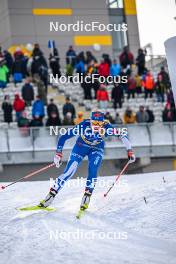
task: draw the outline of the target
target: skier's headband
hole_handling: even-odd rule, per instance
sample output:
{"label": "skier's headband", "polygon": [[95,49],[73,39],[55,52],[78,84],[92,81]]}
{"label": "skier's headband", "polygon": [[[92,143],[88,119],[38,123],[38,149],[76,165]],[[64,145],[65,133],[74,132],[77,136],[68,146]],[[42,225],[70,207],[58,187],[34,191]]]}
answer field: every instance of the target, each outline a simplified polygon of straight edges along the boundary
{"label": "skier's headband", "polygon": [[91,120],[95,121],[99,121],[103,122],[104,120],[104,114],[101,112],[97,112],[99,111],[95,112],[92,112],[91,116]]}

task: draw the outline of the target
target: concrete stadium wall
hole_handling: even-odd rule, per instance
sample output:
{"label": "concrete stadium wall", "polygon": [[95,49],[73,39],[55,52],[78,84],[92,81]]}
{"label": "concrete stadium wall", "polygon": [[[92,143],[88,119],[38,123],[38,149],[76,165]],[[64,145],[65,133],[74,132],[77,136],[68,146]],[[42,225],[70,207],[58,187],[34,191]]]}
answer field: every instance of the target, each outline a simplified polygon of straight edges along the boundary
{"label": "concrete stadium wall", "polygon": [[11,33],[9,17],[8,5],[8,1],[6,0],[1,0],[0,3],[0,46],[4,47],[2,48],[4,49],[8,48],[11,44]]}
{"label": "concrete stadium wall", "polygon": [[126,22],[128,25],[128,41],[130,49],[135,55],[137,54],[137,50],[138,50],[140,46],[139,33],[137,17],[136,0],[124,0],[124,10]]}
{"label": "concrete stadium wall", "polygon": [[[83,20],[85,22],[97,21],[106,24],[115,19],[113,15],[111,19],[106,0],[74,0],[70,1],[54,0],[0,0],[1,19],[0,27],[1,33],[0,42],[5,47],[10,46],[11,43],[15,45],[39,42],[42,49],[48,56],[49,52],[48,46],[48,40],[55,40],[57,46],[59,50],[60,56],[63,63],[65,60],[65,53],[67,50],[69,45],[74,45],[77,51],[83,50],[84,51],[88,50],[93,51],[96,57],[100,58],[102,53],[108,53],[112,56],[112,43],[113,39],[110,32],[101,32],[97,31],[93,32],[50,32],[50,21],[67,24],[70,23],[74,23],[79,20]],[[128,42],[131,50],[135,55],[140,44],[139,41],[139,36],[135,0],[124,0],[124,9],[111,9],[118,18],[119,12],[123,11],[124,17],[128,25]],[[87,43],[86,38],[83,45],[77,37],[84,37],[89,36],[89,42],[91,38],[93,43],[101,44],[101,51],[95,51],[92,44]],[[51,13],[58,11],[57,15],[49,14],[51,15],[40,15],[44,8],[46,13],[49,8]],[[115,33],[111,34],[114,36]]]}
{"label": "concrete stadium wall", "polygon": [[[69,45],[73,45],[79,50],[89,50],[93,51],[93,47],[85,43],[84,47],[75,42],[75,36],[85,36],[89,35],[100,36],[109,36],[111,39],[111,34],[107,32],[49,32],[49,23],[50,21],[62,23],[74,23],[78,20],[82,20],[85,22],[98,21],[105,24],[109,23],[109,17],[107,8],[105,0],[88,0],[74,0],[70,1],[54,0],[44,0],[40,1],[34,0],[26,0],[28,1],[20,0],[8,0],[9,6],[10,22],[11,26],[12,38],[12,43],[15,44],[40,43],[42,48],[44,52],[49,53],[49,49],[47,48],[48,40],[50,39],[55,41],[60,53],[61,58],[65,58],[65,53]],[[46,8],[60,9],[64,9],[71,10],[72,14],[68,15],[38,15],[32,14],[36,11],[33,9],[48,9]],[[104,53],[112,53],[112,46],[108,44],[102,45],[101,51],[95,53],[97,57]]]}

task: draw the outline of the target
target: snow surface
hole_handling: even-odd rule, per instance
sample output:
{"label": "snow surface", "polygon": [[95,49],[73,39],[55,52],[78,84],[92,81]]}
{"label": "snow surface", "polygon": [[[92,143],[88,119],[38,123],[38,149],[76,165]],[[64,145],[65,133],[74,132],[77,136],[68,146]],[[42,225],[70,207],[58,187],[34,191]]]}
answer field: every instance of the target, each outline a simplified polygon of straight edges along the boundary
{"label": "snow surface", "polygon": [[[176,264],[176,185],[175,172],[164,172],[159,173],[132,175],[127,175],[123,176],[121,182],[114,187],[107,198],[103,198],[103,193],[108,189],[107,184],[112,183],[115,177],[100,177],[91,201],[89,212],[80,220],[76,220],[75,216],[78,211],[84,188],[85,180],[70,180],[54,201],[54,205],[58,210],[55,212],[19,212],[16,208],[21,206],[35,204],[44,197],[48,190],[49,182],[27,182],[19,183],[7,189],[0,192],[0,263],[17,264],[33,264],[37,263],[48,264],[58,263],[71,264],[137,264]],[[147,204],[143,201],[146,196]],[[163,176],[166,182],[164,184]]]}

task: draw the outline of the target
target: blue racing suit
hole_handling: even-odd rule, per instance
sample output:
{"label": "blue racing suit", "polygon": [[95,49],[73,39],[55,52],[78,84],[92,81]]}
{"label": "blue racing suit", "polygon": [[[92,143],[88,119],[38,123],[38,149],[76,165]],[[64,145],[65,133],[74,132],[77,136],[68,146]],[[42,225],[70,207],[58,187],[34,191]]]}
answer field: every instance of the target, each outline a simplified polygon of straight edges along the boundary
{"label": "blue racing suit", "polygon": [[[68,129],[66,134],[61,136],[58,141],[57,148],[57,152],[62,152],[64,145],[65,141],[71,138],[76,134],[80,134],[79,135],[70,155],[68,162],[64,171],[57,179],[54,187],[58,192],[67,180],[71,178],[75,173],[81,161],[87,156],[88,158],[88,173],[86,185],[86,191],[92,193],[96,183],[98,170],[100,167],[104,153],[104,144],[105,146],[104,138],[109,135],[107,132],[109,128],[113,130],[115,128],[108,122],[110,121],[105,121],[103,127],[105,132],[103,137],[101,133],[92,130],[91,123],[90,119],[86,119],[78,125],[70,129]],[[127,132],[117,136],[122,140],[125,145],[127,149],[131,149],[131,145],[128,139]],[[110,134],[113,135],[113,133]]]}

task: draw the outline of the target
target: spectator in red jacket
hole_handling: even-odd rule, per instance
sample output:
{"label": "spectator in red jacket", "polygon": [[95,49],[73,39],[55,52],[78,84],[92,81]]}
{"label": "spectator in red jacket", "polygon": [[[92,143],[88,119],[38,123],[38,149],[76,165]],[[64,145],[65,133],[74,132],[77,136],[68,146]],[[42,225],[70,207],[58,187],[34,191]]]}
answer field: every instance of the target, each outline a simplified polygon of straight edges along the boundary
{"label": "spectator in red jacket", "polygon": [[132,76],[128,78],[128,85],[127,83],[128,87],[128,98],[129,100],[132,94],[132,98],[135,98],[136,86],[136,81],[135,80]]}
{"label": "spectator in red jacket", "polygon": [[19,119],[20,118],[22,113],[25,108],[25,104],[24,100],[20,98],[19,94],[15,94],[15,100],[14,98],[13,108],[16,112],[16,119],[17,123]]}
{"label": "spectator in red jacket", "polygon": [[97,92],[97,100],[99,103],[100,110],[101,109],[106,109],[108,107],[109,97],[108,93],[104,84],[102,84],[101,83],[100,88]]}
{"label": "spectator in red jacket", "polygon": [[18,57],[22,58],[24,55],[24,53],[22,52],[20,47],[17,47],[14,53],[15,54],[13,54],[15,59]]}
{"label": "spectator in red jacket", "polygon": [[102,60],[98,68],[98,72],[100,76],[108,77],[110,73],[110,68],[108,63],[103,60]]}
{"label": "spectator in red jacket", "polygon": [[150,71],[147,71],[146,77],[145,75],[143,82],[143,85],[145,89],[145,99],[149,97],[148,96],[149,94],[151,99],[153,97],[153,93],[155,84],[153,76]]}

